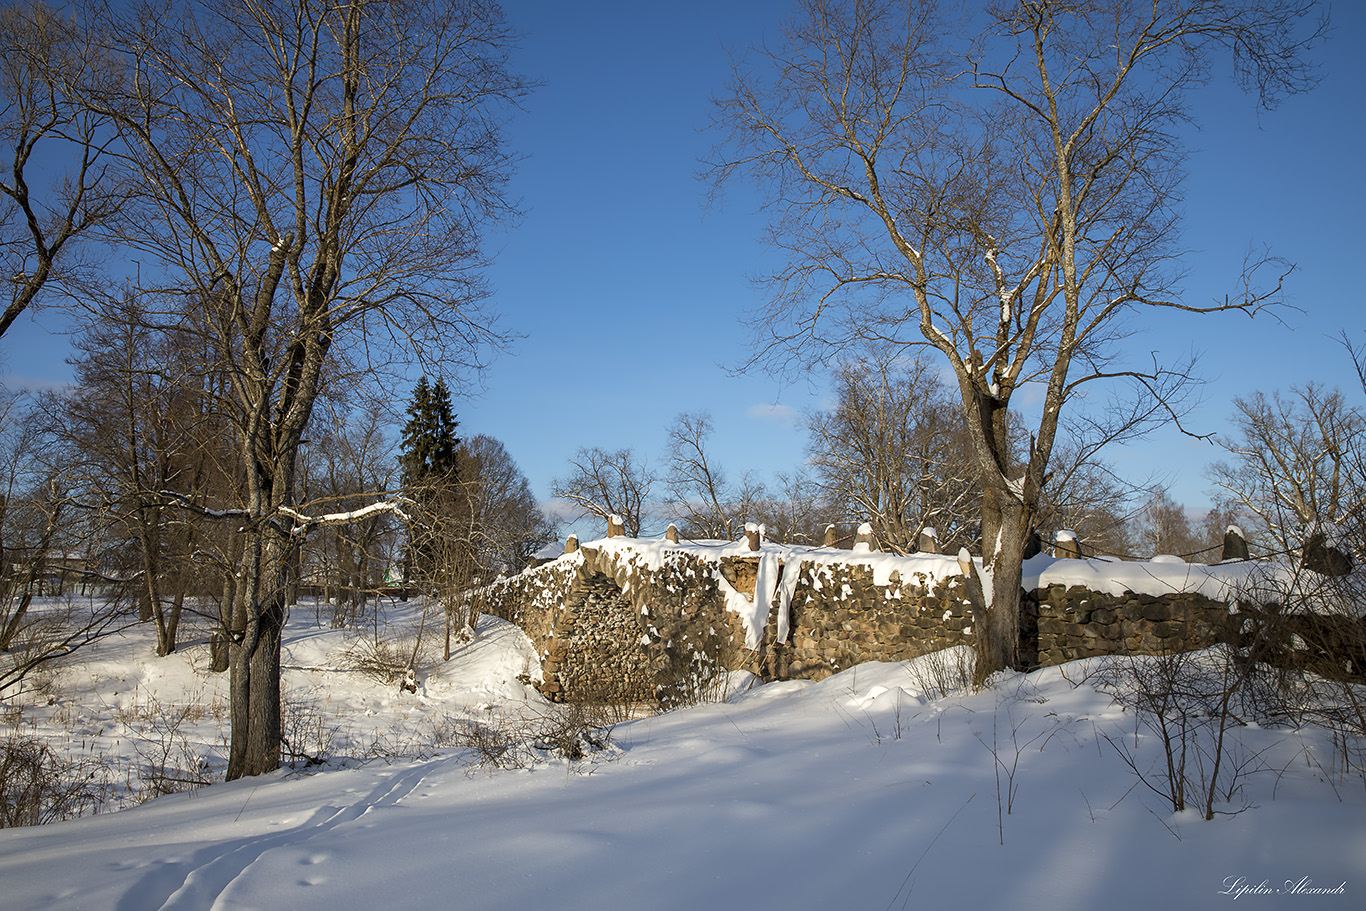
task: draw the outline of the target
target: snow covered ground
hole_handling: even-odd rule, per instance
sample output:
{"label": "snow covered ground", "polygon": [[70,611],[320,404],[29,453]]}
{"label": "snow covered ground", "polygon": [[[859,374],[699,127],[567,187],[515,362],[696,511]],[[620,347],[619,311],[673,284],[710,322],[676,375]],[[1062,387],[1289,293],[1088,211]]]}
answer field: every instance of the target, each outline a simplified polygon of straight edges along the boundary
{"label": "snow covered ground", "polygon": [[[294,609],[284,662],[297,746],[351,759],[164,796],[127,809],[44,826],[0,831],[0,909],[364,909],[841,909],[948,908],[1090,909],[1211,908],[1232,901],[1256,907],[1361,907],[1366,897],[1366,784],[1356,770],[1344,772],[1326,735],[1315,729],[1235,728],[1229,752],[1248,772],[1214,821],[1171,810],[1121,760],[1119,744],[1159,783],[1162,752],[1156,738],[1096,685],[1096,661],[1001,678],[981,694],[939,696],[933,659],[857,666],[818,683],[783,682],[751,687],[725,701],[619,723],[608,748],[573,762],[550,755],[528,768],[491,771],[469,749],[451,746],[451,729],[478,719],[492,724],[554,711],[517,677],[535,670],[528,642],[514,627],[485,617],[478,637],[443,664],[433,655],[414,695],[351,670],[359,633],[320,628],[311,609]],[[203,645],[156,660],[145,630],[134,630],[94,647],[5,707],[3,734],[39,735],[71,755],[104,756],[127,783],[115,796],[130,801],[166,744],[193,754],[198,774],[222,772],[226,681],[209,673]],[[381,632],[414,625],[414,605]]]}

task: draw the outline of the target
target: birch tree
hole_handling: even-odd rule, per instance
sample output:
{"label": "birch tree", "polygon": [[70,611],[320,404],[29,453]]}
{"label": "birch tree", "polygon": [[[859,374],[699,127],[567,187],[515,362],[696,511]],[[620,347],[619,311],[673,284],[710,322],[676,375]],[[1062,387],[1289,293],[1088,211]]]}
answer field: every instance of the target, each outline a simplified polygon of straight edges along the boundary
{"label": "birch tree", "polygon": [[[1255,260],[1227,298],[1199,302],[1183,298],[1179,214],[1183,148],[1178,134],[1191,91],[1206,80],[1216,58],[1231,58],[1237,79],[1267,105],[1314,82],[1308,55],[1324,24],[1311,22],[1314,3],[1267,0],[994,0],[952,19],[949,4],[879,0],[804,0],[776,38],[737,59],[729,89],[716,101],[715,122],[723,132],[709,173],[720,184],[745,174],[766,190],[772,241],[786,261],[771,277],[770,303],[752,316],[760,365],[779,368],[810,364],[857,343],[935,350],[952,372],[982,491],[982,565],[989,578],[976,621],[979,676],[1017,665],[1022,552],[1048,476],[1065,410],[1097,382],[1124,381],[1159,402],[1183,384],[1185,370],[1126,360],[1120,341],[1142,313],[1157,309],[1257,312],[1275,301],[1284,274],[1273,261]],[[1029,440],[1014,459],[1008,431],[1013,414]],[[1016,397],[1027,389],[1038,404],[1026,411]]]}

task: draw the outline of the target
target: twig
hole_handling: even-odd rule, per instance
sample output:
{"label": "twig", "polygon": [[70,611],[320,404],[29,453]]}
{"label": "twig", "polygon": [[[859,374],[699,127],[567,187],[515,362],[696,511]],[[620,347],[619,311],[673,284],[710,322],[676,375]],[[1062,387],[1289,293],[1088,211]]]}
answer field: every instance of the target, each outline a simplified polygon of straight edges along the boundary
{"label": "twig", "polygon": [[945,831],[975,797],[975,791],[940,829],[911,867],[897,892],[887,907],[888,911],[894,906],[897,897],[901,895],[902,891],[906,889],[906,895],[902,902],[901,906],[904,910],[909,900],[912,889],[907,891],[907,886],[918,867]]}

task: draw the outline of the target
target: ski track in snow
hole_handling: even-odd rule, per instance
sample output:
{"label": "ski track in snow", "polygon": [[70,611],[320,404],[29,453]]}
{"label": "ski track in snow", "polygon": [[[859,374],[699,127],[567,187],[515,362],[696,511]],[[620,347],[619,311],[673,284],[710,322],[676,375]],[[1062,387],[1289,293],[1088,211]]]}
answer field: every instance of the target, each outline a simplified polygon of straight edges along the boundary
{"label": "ski track in snow", "polygon": [[306,822],[288,830],[266,836],[253,836],[208,846],[198,851],[190,860],[165,865],[144,876],[131,887],[117,905],[118,911],[146,911],[152,907],[162,911],[227,911],[233,907],[231,888],[268,852],[283,847],[297,847],[320,835],[358,821],[373,811],[395,806],[416,790],[426,776],[429,767],[424,763],[405,772],[394,772],[391,779],[344,807],[326,805],[318,808]]}

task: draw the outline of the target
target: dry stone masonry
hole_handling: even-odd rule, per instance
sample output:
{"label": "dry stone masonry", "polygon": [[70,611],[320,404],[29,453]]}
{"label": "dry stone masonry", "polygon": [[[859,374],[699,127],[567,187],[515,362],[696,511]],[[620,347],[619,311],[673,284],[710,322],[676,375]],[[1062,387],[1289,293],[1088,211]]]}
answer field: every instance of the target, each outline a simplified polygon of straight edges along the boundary
{"label": "dry stone masonry", "polygon": [[1126,591],[1118,595],[1102,594],[1081,586],[1054,584],[1028,594],[1024,602],[1026,659],[1031,665],[1056,665],[1075,659],[1110,654],[1158,654],[1201,648],[1229,639],[1239,622],[1239,608],[1197,593],[1175,592],[1159,595]]}
{"label": "dry stone masonry", "polygon": [[[746,669],[768,679],[818,679],[864,661],[896,661],[975,640],[963,576],[955,557],[924,553],[902,556],[878,552],[873,541],[852,550],[772,545],[751,534],[737,542],[677,542],[675,532],[660,541],[614,537],[567,547],[565,556],[485,588],[483,609],[517,623],[528,633],[542,659],[540,690],[553,699],[672,705],[698,698],[724,670]],[[1164,653],[1234,640],[1253,609],[1237,600],[1260,564],[1238,561],[1204,567],[1169,557],[1141,563],[1108,559],[1057,558],[1041,554],[1026,561],[1021,656],[1030,665],[1052,665],[1082,657],[1119,653]]]}
{"label": "dry stone masonry", "polygon": [[588,577],[569,596],[556,629],[557,634],[545,650],[543,665],[544,691],[556,698],[570,693],[589,701],[625,705],[647,702],[654,698],[654,656],[649,652],[632,615],[631,603],[608,576],[597,574]]}
{"label": "dry stone masonry", "polygon": [[[772,677],[818,679],[864,661],[896,661],[972,641],[970,607],[964,597],[961,577],[938,577],[930,571],[892,570],[886,580],[880,580],[872,565],[820,560],[802,560],[798,557],[784,568],[784,579],[792,572],[791,594],[787,603],[789,636],[769,636],[769,670]],[[782,602],[779,597],[771,609],[769,628],[777,631]]]}

